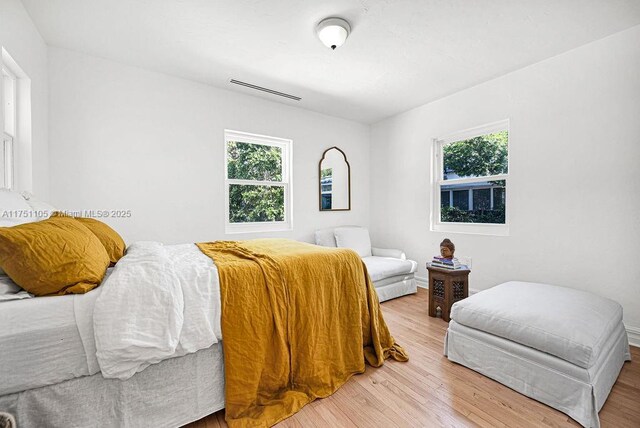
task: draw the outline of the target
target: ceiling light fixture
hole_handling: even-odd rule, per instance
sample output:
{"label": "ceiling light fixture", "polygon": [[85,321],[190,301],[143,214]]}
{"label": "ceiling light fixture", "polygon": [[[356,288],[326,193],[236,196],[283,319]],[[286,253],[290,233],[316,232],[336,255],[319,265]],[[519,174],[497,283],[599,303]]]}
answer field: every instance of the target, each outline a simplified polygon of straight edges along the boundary
{"label": "ceiling light fixture", "polygon": [[332,17],[322,20],[317,27],[317,35],[324,45],[334,50],[344,44],[351,30],[349,23],[345,20],[341,18]]}

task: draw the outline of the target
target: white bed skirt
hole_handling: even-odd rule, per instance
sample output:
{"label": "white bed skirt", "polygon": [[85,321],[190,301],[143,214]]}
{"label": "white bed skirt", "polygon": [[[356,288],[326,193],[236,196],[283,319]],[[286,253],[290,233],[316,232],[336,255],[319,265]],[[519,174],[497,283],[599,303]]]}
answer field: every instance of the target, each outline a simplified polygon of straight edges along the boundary
{"label": "white bed skirt", "polygon": [[625,361],[631,360],[626,332],[622,324],[615,330],[597,361],[591,368],[585,369],[556,357],[499,337],[451,321],[445,339],[445,355],[450,360],[470,368],[519,392],[565,413],[585,427],[600,427],[598,415],[616,380]]}
{"label": "white bed skirt", "polygon": [[127,380],[106,379],[99,374],[72,379],[57,384],[6,395],[0,397],[0,410],[15,415],[19,428],[40,427],[133,427],[151,426],[156,427],[178,427],[199,419],[224,408],[224,367],[222,343],[217,343],[209,348],[181,357],[169,359],[149,367]]}

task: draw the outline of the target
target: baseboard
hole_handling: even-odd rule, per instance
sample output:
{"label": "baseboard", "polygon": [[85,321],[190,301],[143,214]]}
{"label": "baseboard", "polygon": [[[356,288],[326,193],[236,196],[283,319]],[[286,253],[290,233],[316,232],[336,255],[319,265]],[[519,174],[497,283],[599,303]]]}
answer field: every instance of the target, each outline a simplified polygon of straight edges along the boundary
{"label": "baseboard", "polygon": [[428,289],[428,278],[421,277],[419,276],[415,276],[416,284],[417,286],[421,288]]}
{"label": "baseboard", "polygon": [[640,347],[640,328],[631,326],[626,326],[626,330],[628,335],[629,342],[632,346],[639,347]]}

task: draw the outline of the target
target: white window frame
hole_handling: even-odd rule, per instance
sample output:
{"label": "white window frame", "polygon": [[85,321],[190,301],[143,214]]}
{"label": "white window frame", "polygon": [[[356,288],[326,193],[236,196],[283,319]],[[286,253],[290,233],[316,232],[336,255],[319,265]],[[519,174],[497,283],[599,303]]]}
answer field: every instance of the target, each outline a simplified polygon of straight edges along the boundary
{"label": "white window frame", "polygon": [[1,184],[0,189],[4,189],[13,190],[15,185],[14,176],[14,140],[12,136],[8,134],[3,132],[2,143],[0,150],[2,150],[2,160],[4,164],[4,175],[2,178],[3,180]]}
{"label": "white window frame", "polygon": [[[510,161],[511,157],[509,151],[507,173],[490,176],[460,178],[444,180],[443,167],[443,147],[451,143],[505,130],[509,132],[508,145],[508,151],[510,150],[511,140],[511,134],[509,130],[509,120],[507,119],[447,135],[443,137],[433,139],[432,161],[431,196],[432,206],[430,219],[431,231],[438,232],[473,234],[505,236],[509,235],[510,194],[512,193],[512,187],[509,182],[509,174],[511,170]],[[509,190],[505,195],[505,224],[476,223],[457,223],[440,221],[441,217],[441,186],[447,185],[477,183],[498,180],[506,180]]]}
{"label": "white window frame", "polygon": [[[32,140],[31,117],[31,81],[27,75],[6,50],[3,46],[1,49],[0,66],[3,81],[0,87],[0,159],[4,166],[4,176],[0,177],[0,188],[15,189],[32,191],[32,158],[31,144]],[[7,105],[4,83],[5,75],[13,81],[13,93],[10,100],[12,112],[10,116],[11,122],[6,130],[5,116]]]}
{"label": "white window frame", "polygon": [[[225,231],[227,234],[244,233],[292,231],[293,225],[292,182],[292,140],[231,130],[224,130],[224,160],[225,166],[224,170],[225,190]],[[261,222],[231,223],[229,213],[229,189],[231,184],[253,185],[280,186],[284,188],[284,221],[278,222]],[[228,159],[227,155],[228,145],[230,141],[279,147],[282,154],[282,182],[232,179],[228,179]]]}
{"label": "white window frame", "polygon": [[[4,63],[1,66],[3,76],[2,89],[2,99],[3,107],[2,111],[3,117],[5,116],[6,102],[6,98],[7,96],[4,92],[4,80],[5,76],[13,81],[13,89],[10,102],[11,102],[13,112],[12,117],[12,121],[11,128],[13,131],[13,133],[7,132],[5,129],[4,134],[15,138],[17,129],[17,101],[18,79],[14,72],[9,69]],[[3,121],[3,131],[7,124]]]}
{"label": "white window frame", "polygon": [[[18,78],[7,66],[1,63],[2,81],[2,87],[0,90],[0,99],[2,102],[2,107],[1,111],[3,119],[2,124],[2,144],[0,148],[2,152],[2,159],[4,172],[0,188],[11,190],[14,188],[14,144],[17,134],[17,117],[18,113],[17,104]],[[13,134],[6,131],[5,109],[7,108],[7,95],[4,91],[4,82],[5,76],[13,81],[13,88],[10,102],[12,110],[12,123],[10,128],[13,130]]]}

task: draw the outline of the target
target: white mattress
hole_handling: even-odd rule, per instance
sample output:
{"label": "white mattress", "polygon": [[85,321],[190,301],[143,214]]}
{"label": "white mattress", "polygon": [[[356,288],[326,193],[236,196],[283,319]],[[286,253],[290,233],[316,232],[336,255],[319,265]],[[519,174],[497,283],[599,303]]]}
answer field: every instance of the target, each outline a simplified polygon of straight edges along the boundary
{"label": "white mattress", "polygon": [[97,373],[99,369],[95,355],[92,320],[95,301],[100,292],[100,287],[84,295],[53,296],[0,302],[0,396],[11,393],[53,384],[73,378]]}

